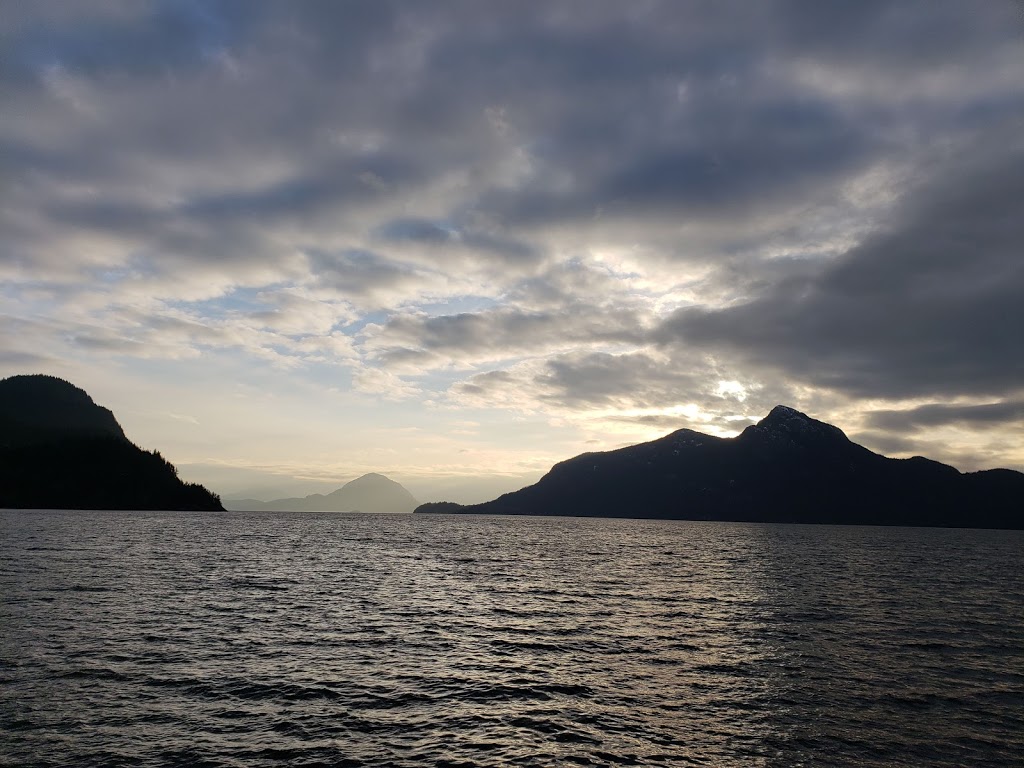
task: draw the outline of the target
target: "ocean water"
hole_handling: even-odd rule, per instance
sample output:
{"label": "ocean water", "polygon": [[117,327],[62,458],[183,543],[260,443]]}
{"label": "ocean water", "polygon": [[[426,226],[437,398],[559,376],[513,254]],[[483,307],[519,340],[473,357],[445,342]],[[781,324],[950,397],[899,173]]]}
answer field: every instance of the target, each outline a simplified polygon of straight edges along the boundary
{"label": "ocean water", "polygon": [[7,766],[680,766],[1020,766],[1024,752],[1024,533],[998,531],[796,526],[559,518],[341,515],[308,513],[0,512],[0,764]]}

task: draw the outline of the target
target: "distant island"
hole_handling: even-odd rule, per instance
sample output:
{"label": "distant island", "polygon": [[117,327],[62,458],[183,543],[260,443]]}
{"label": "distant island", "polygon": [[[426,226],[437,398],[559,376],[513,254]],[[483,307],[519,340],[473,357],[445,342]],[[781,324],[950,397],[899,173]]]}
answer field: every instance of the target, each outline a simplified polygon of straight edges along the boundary
{"label": "distant island", "polygon": [[229,510],[246,511],[323,511],[381,513],[411,513],[417,506],[418,502],[402,485],[380,474],[370,473],[349,482],[340,488],[328,494],[314,494],[300,498],[286,498],[269,501],[262,501],[251,499],[230,499],[223,502]]}
{"label": "distant island", "polygon": [[535,484],[488,502],[466,506],[445,502],[420,505],[416,513],[550,515],[764,522],[928,526],[1024,529],[1024,474],[1004,468],[966,473],[927,458],[891,459],[850,441],[840,429],[782,405],[734,438],[719,438],[684,428],[655,441],[606,452],[586,453],[556,465]]}
{"label": "distant island", "polygon": [[218,497],[199,484],[182,482],[175,467],[156,452],[143,450],[128,440],[112,412],[94,403],[86,392],[62,379],[43,375],[21,375],[0,380],[0,508],[71,509],[197,510],[224,511]]}

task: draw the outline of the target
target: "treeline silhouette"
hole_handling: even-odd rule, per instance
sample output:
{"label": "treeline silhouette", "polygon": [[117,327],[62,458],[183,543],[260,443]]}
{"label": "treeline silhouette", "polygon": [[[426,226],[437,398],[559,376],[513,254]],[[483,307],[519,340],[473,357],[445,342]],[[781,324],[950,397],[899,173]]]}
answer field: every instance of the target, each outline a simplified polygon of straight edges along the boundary
{"label": "treeline silhouette", "polygon": [[95,404],[87,393],[62,379],[43,375],[17,376],[0,381],[0,507],[21,508],[140,509],[223,510],[219,497],[199,484],[182,482],[175,467],[156,451],[146,451],[131,443],[110,411]]}
{"label": "treeline silhouette", "polygon": [[220,498],[199,484],[182,482],[172,464],[157,452],[142,450],[130,442],[100,437],[36,444],[0,450],[0,506],[20,508],[143,509],[220,510]]}

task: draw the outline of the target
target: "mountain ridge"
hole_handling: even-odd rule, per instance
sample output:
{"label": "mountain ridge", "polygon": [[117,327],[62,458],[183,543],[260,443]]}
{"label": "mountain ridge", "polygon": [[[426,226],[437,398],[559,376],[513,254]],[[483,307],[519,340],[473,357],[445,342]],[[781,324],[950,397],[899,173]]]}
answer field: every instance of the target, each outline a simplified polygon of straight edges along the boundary
{"label": "mountain ridge", "polygon": [[721,438],[683,428],[655,440],[610,451],[585,453],[554,465],[538,483],[481,504],[456,506],[446,503],[420,505],[418,513],[520,514],[778,522],[1024,528],[1024,474],[1005,469],[966,473],[927,458],[894,459],[877,454],[849,439],[839,427],[814,419],[791,407],[781,405],[733,438]]}
{"label": "mountain ridge", "polygon": [[389,513],[412,512],[418,504],[417,500],[400,484],[379,473],[367,473],[326,494],[313,494],[303,497],[293,497],[264,501],[252,499],[227,499],[224,503],[228,509],[239,511],[307,511]]}

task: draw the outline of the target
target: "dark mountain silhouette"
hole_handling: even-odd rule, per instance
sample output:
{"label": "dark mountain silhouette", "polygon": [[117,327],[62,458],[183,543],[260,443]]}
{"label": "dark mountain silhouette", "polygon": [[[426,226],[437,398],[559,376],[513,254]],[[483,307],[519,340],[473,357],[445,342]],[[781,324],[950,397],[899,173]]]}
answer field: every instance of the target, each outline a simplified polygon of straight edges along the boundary
{"label": "dark mountain silhouette", "polygon": [[62,379],[40,375],[25,375],[0,380],[0,508],[223,510],[218,497],[200,485],[181,481],[174,466],[156,452],[144,451],[129,441],[111,411],[95,404],[87,393]]}
{"label": "dark mountain silhouette", "polygon": [[47,443],[79,436],[85,438],[108,437],[128,441],[111,411],[96,404],[85,391],[59,378],[41,375],[22,375],[0,380],[0,446]]}
{"label": "dark mountain silhouette", "polygon": [[629,517],[742,521],[1008,528],[1024,528],[1024,473],[1001,469],[963,474],[952,467],[921,457],[899,460],[879,455],[849,440],[841,430],[785,406],[778,406],[764,419],[735,438],[719,438],[684,429],[654,441],[607,452],[587,453],[556,465],[536,484],[486,503],[464,506],[445,503],[420,505],[416,512]]}
{"label": "dark mountain silhouette", "polygon": [[287,498],[264,502],[252,499],[230,500],[224,501],[228,509],[247,511],[265,510],[270,511],[337,511],[342,512],[357,511],[371,513],[389,513],[412,512],[419,502],[401,485],[380,474],[371,473],[361,476],[327,495],[315,494],[300,498]]}

